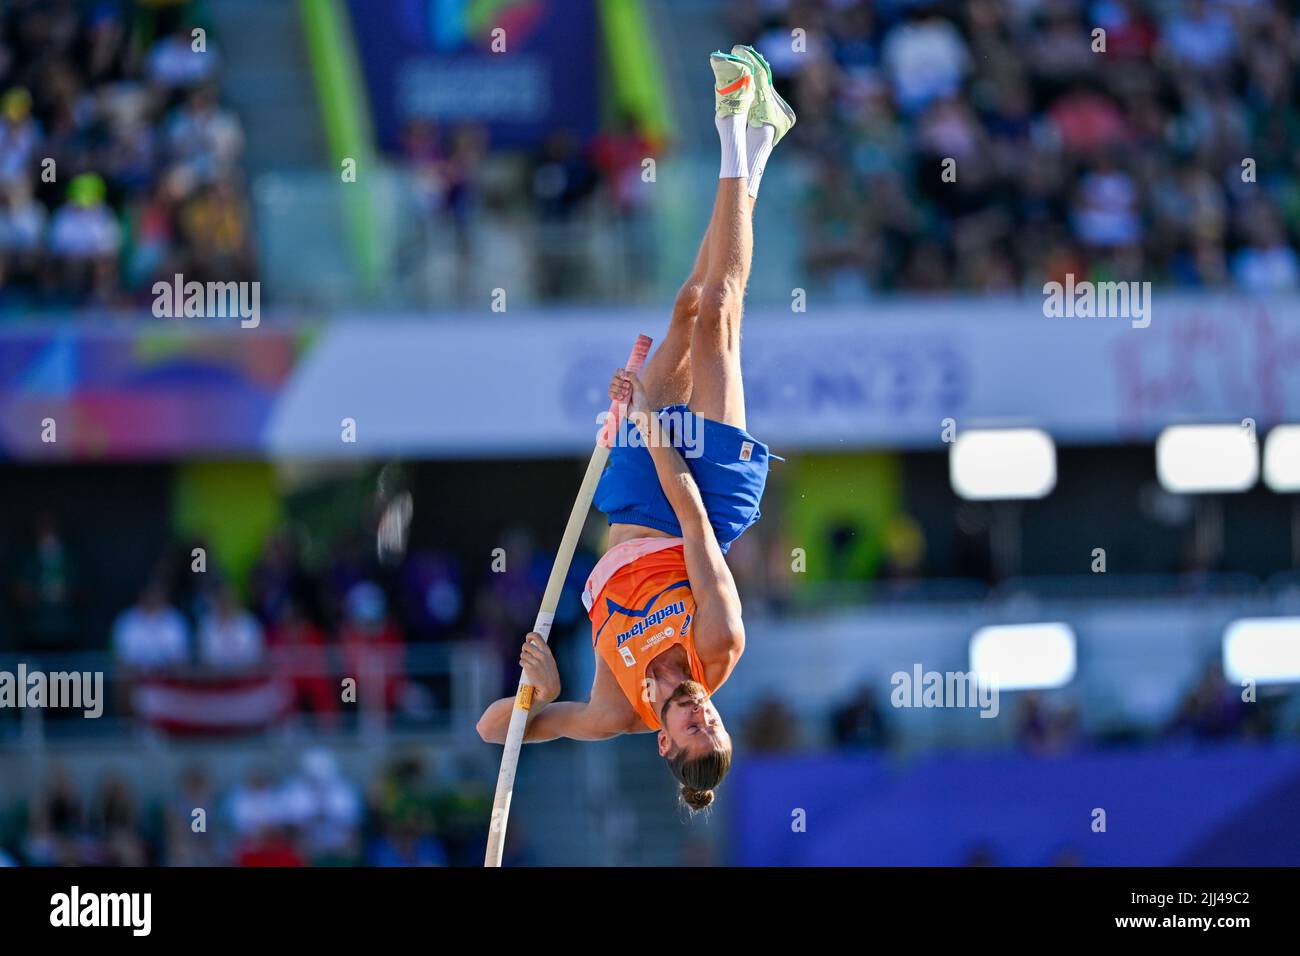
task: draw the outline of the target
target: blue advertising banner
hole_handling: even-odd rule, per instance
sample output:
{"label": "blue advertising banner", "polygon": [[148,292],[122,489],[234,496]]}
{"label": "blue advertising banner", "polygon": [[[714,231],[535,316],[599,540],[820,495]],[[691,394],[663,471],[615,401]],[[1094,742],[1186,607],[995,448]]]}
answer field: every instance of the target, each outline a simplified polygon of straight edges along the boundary
{"label": "blue advertising banner", "polygon": [[1300,750],[1293,745],[1233,745],[1122,750],[1049,758],[1009,755],[942,754],[900,767],[869,755],[762,757],[741,760],[721,792],[733,803],[733,864],[756,866],[936,866],[983,865],[1204,866],[1293,865],[1300,856],[1300,825],[1293,806],[1300,789]]}
{"label": "blue advertising banner", "polygon": [[595,132],[599,120],[597,14],[594,0],[349,0],[348,7],[380,147],[396,151],[408,123],[423,120],[445,127],[484,126],[492,148],[530,148],[540,145],[551,132],[564,129],[582,138]]}

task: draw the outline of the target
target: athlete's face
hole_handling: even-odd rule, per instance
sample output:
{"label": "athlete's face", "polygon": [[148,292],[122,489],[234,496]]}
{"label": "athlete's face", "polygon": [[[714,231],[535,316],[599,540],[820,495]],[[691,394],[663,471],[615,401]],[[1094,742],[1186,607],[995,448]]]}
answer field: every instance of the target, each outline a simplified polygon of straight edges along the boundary
{"label": "athlete's face", "polygon": [[686,681],[676,688],[660,714],[662,731],[659,737],[660,754],[665,755],[679,748],[692,756],[701,755],[730,744],[730,739],[717,710],[702,686],[693,681]]}

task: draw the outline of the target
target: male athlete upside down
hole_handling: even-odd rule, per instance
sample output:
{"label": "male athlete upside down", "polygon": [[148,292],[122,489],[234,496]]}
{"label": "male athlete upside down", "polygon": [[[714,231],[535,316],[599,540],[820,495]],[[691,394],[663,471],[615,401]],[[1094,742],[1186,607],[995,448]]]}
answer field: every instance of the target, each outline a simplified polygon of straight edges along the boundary
{"label": "male athlete upside down", "polygon": [[[739,351],[743,298],[752,260],[752,213],[767,156],[796,120],[793,112],[772,87],[770,68],[752,47],[738,46],[710,55],[715,81],[716,124],[721,139],[721,168],[714,209],[690,276],[677,296],[667,334],[640,377],[618,368],[610,385],[610,398],[628,403],[629,421],[641,424],[640,442],[613,448],[594,501],[610,522],[608,548],[587,581],[583,596],[592,624],[597,673],[587,702],[554,702],[560,691],[558,672],[548,644],[533,632],[525,636],[520,663],[535,694],[524,742],[558,739],[600,740],[624,733],[658,732],[657,747],[681,786],[680,797],[694,811],[707,807],[731,764],[732,742],[709,696],[727,680],[745,648],[740,600],[723,554],[758,517],[770,457],[767,447],[747,433]],[[477,727],[484,741],[503,743],[515,701],[511,696],[492,703]],[[699,446],[683,458],[682,416],[697,416]]]}

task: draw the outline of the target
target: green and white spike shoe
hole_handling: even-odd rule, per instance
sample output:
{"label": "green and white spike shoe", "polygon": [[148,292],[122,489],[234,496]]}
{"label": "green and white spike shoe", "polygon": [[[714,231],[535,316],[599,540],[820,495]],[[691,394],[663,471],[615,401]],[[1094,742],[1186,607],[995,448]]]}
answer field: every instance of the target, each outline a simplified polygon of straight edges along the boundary
{"label": "green and white spike shoe", "polygon": [[748,115],[755,98],[755,86],[754,71],[747,59],[718,51],[710,55],[710,62],[715,78],[715,109],[718,116]]}
{"label": "green and white spike shoe", "polygon": [[749,126],[757,126],[767,123],[775,128],[774,145],[779,142],[796,122],[796,116],[792,108],[776,91],[773,85],[770,64],[751,46],[737,44],[732,49],[732,54],[743,59],[750,64],[755,80],[755,96],[748,115]]}

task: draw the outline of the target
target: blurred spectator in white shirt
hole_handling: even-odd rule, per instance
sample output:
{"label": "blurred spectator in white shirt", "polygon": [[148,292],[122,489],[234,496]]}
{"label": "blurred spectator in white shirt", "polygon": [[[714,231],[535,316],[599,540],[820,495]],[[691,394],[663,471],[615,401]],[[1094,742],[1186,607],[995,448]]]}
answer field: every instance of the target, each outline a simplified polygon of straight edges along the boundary
{"label": "blurred spectator in white shirt", "polygon": [[956,26],[948,20],[936,17],[919,21],[902,23],[891,30],[884,42],[882,58],[891,78],[898,104],[905,113],[915,114],[936,98],[953,95],[959,91],[968,61],[967,48]]}
{"label": "blurred spectator in white shirt", "polygon": [[1295,251],[1287,244],[1285,232],[1270,210],[1261,204],[1249,226],[1250,243],[1237,252],[1232,258],[1231,270],[1237,285],[1243,290],[1254,293],[1272,293],[1294,291],[1300,283],[1300,268]]}
{"label": "blurred spectator in white shirt", "polygon": [[186,103],[173,114],[168,122],[167,135],[168,146],[177,163],[186,166],[199,182],[209,182],[233,174],[243,149],[244,139],[241,126],[234,114],[220,107],[215,89],[205,86],[194,91]]}
{"label": "blurred spectator in white shirt", "polygon": [[1126,173],[1104,164],[1099,169],[1086,175],[1080,184],[1073,214],[1075,233],[1083,243],[1100,247],[1114,247],[1125,246],[1141,241],[1142,226],[1138,208],[1139,194],[1133,179]]}
{"label": "blurred spectator in white shirt", "polygon": [[205,35],[203,51],[194,49],[196,42],[192,27],[183,23],[178,25],[174,32],[158,41],[148,55],[147,68],[150,79],[167,90],[193,87],[206,81],[215,75],[219,61],[218,55]]}
{"label": "blurred spectator in white shirt", "polygon": [[182,614],[167,603],[165,589],[157,582],[150,582],[143,590],[136,604],[120,613],[113,627],[113,652],[120,663],[137,670],[150,670],[185,664],[190,656],[190,636],[188,624]]}
{"label": "blurred spectator in white shirt", "polygon": [[245,782],[237,786],[230,794],[227,802],[226,811],[236,836],[240,838],[247,838],[282,826],[287,818],[285,801],[282,788],[275,786],[270,775],[264,769],[254,768],[249,774]]}
{"label": "blurred spectator in white shirt", "polygon": [[77,260],[110,258],[116,255],[121,243],[121,230],[112,210],[104,203],[105,187],[101,178],[92,172],[75,176],[69,185],[67,202],[57,210],[53,218],[49,239],[50,250],[57,256]]}
{"label": "blurred spectator in white shirt", "polygon": [[0,254],[12,254],[25,255],[39,252],[43,244],[48,215],[43,205],[33,197],[30,182],[19,178],[0,189]]}
{"label": "blurred spectator in white shirt", "polygon": [[312,862],[350,862],[359,854],[359,827],[364,806],[356,787],[341,774],[335,755],[322,748],[312,748],[302,755],[299,774],[288,781],[282,791],[287,820],[300,830],[303,848]]}
{"label": "blurred spectator in white shirt", "polygon": [[262,628],[254,615],[240,605],[232,585],[225,585],[220,591],[214,608],[200,623],[198,645],[200,662],[206,666],[222,669],[252,667],[262,663],[265,655],[265,643]]}
{"label": "blurred spectator in white shirt", "polygon": [[1204,72],[1217,71],[1227,66],[1236,46],[1236,37],[1232,20],[1222,9],[1214,9],[1202,0],[1190,0],[1185,4],[1173,6],[1178,12],[1167,20],[1164,27],[1166,47],[1181,66]]}
{"label": "blurred spectator in white shirt", "polygon": [[268,772],[261,769],[253,769],[246,782],[235,789],[229,797],[226,810],[236,836],[232,862],[241,866],[297,866],[306,863],[296,846],[284,786],[276,786]]}

